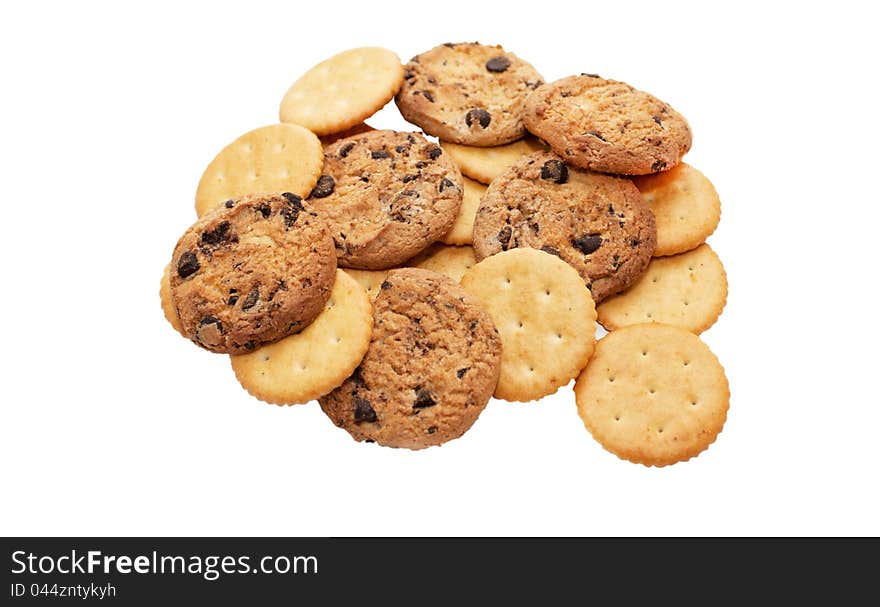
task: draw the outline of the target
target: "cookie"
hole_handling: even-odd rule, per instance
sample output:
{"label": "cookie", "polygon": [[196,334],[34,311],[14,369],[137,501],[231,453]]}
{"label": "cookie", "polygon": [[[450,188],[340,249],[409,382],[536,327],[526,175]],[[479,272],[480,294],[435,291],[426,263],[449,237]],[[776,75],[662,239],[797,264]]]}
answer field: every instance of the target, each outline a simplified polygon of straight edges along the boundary
{"label": "cookie", "polygon": [[512,401],[534,400],[552,393],[575,377],[586,364],[593,350],[596,314],[593,301],[580,276],[572,267],[555,256],[535,249],[524,248],[510,250],[485,259],[467,271],[461,279],[462,287],[476,297],[491,316],[500,333],[503,346],[501,374],[495,393],[496,398]]}
{"label": "cookie", "polygon": [[344,271],[358,283],[367,293],[371,300],[375,298],[380,291],[380,286],[387,276],[388,270],[361,270],[346,268]]}
{"label": "cookie", "polygon": [[313,67],[296,81],[285,94],[280,107],[280,122],[302,125],[318,135],[326,135],[346,130],[360,123],[383,107],[399,91],[403,77],[403,68],[399,58],[392,50],[376,47],[363,47],[348,50],[333,56]]}
{"label": "cookie", "polygon": [[605,300],[597,309],[598,321],[609,331],[628,325],[655,322],[679,327],[698,334],[712,326],[722,312],[726,302],[728,287],[725,271],[719,258],[706,243],[693,250],[679,255],[653,259],[645,272],[633,286],[623,293]]}
{"label": "cookie", "polygon": [[183,336],[185,336],[182,329],[179,318],[171,300],[170,273],[170,265],[166,265],[160,284],[160,299],[161,305],[165,318],[174,329]]}
{"label": "cookie", "polygon": [[360,123],[352,127],[343,131],[336,133],[320,136],[319,139],[324,147],[328,146],[341,139],[377,130],[365,123]]}
{"label": "cookie", "polygon": [[323,152],[320,141],[313,133],[302,127],[294,125],[277,124],[256,129],[243,135],[225,147],[212,161],[203,174],[198,186],[195,202],[196,212],[200,217],[209,211],[222,205],[228,200],[238,198],[247,194],[290,192],[304,198],[311,191],[320,175],[323,164]]}
{"label": "cookie", "polygon": [[395,100],[404,118],[420,127],[427,133],[446,141],[475,146],[493,146],[509,143],[523,137],[525,131],[523,123],[524,100],[529,93],[544,82],[541,75],[529,64],[498,46],[488,46],[475,43],[448,43],[436,47],[411,59],[405,67],[404,82]]}
{"label": "cookie", "polygon": [[529,95],[525,104],[524,122],[528,130],[548,143],[550,147],[572,165],[601,172],[630,175],[649,174],[671,169],[691,147],[691,130],[685,119],[667,104],[647,93],[637,90],[626,83],[604,79],[593,75],[584,74],[565,78],[542,86]]}
{"label": "cookie", "polygon": [[332,290],[323,310],[311,324],[302,331],[261,347],[250,353],[230,357],[233,370],[240,384],[253,396],[268,403],[283,405],[302,404],[326,394],[341,384],[359,364],[369,346],[372,326],[372,308],[367,293],[356,281],[341,270],[337,270]]}
{"label": "cookie", "polygon": [[653,175],[634,177],[633,181],[652,210],[657,224],[658,241],[654,256],[673,255],[694,249],[701,244],[714,232],[720,220],[720,200],[714,186],[701,172],[685,163],[680,163],[669,171]]}
{"label": "cookie", "polygon": [[327,147],[325,153],[324,171],[310,197],[315,209],[328,220],[335,243],[340,266],[361,269],[383,269],[400,265],[448,232],[456,220],[461,205],[463,185],[459,170],[442,150],[419,134],[384,130],[370,132],[341,140]]}
{"label": "cookie", "polygon": [[331,235],[325,222],[295,194],[286,193],[278,195],[247,196],[237,201],[231,200],[220,208],[205,215],[186,231],[174,249],[170,282],[172,303],[178,314],[184,334],[200,346],[217,353],[239,354],[254,350],[260,344],[276,340],[303,329],[321,312],[330,294],[335,277],[336,262]]}
{"label": "cookie", "polygon": [[476,259],[472,246],[448,246],[436,243],[409,262],[408,265],[444,274],[456,282],[459,282],[466,271],[476,264]]}
{"label": "cookie", "polygon": [[369,348],[360,366],[341,386],[320,400],[321,408],[336,425],[346,430],[358,441],[372,441],[384,446],[419,449],[440,444],[459,437],[472,426],[490,398],[498,378],[501,358],[501,341],[489,315],[465,292],[448,278],[426,270],[406,268],[390,271],[374,303],[372,336]]}
{"label": "cookie", "polygon": [[527,136],[522,139],[505,145],[490,147],[484,147],[468,146],[449,142],[441,141],[440,145],[455,161],[463,175],[487,185],[494,179],[517,161],[534,152],[546,150],[548,148],[534,137]]}
{"label": "cookie", "polygon": [[440,239],[443,243],[451,245],[470,245],[473,241],[473,229],[475,217],[482,195],[486,192],[486,187],[466,177],[462,177],[463,187],[463,200],[456,219],[451,229]]}
{"label": "cookie", "polygon": [[683,329],[657,324],[640,324],[614,331],[599,341],[592,359],[576,381],[575,394],[579,413],[587,429],[604,448],[622,459],[650,466],[663,466],[690,459],[705,450],[716,438],[725,423],[729,404],[729,387],[724,371],[717,358],[699,338]]}
{"label": "cookie", "polygon": [[558,256],[576,269],[590,289],[595,303],[625,289],[637,279],[648,265],[656,243],[656,229],[653,215],[631,180],[576,169],[568,166],[552,152],[537,152],[519,161],[492,182],[482,199],[474,224],[474,247],[477,259],[481,260],[502,251],[519,247],[536,248]]}

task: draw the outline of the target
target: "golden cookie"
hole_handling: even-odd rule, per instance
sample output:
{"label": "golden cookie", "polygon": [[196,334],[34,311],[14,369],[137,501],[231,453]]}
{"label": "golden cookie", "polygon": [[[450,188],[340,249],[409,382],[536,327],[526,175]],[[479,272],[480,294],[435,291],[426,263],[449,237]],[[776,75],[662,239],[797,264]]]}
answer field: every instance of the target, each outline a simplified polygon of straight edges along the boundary
{"label": "golden cookie", "polygon": [[347,268],[343,270],[358,282],[367,292],[371,300],[375,298],[378,294],[382,283],[390,270],[360,270]]}
{"label": "golden cookie", "polygon": [[407,265],[421,268],[444,274],[459,283],[465,272],[476,264],[475,252],[471,246],[447,246],[440,244],[436,244],[429,247],[422,253],[411,260]]}
{"label": "golden cookie", "polygon": [[470,245],[473,241],[473,232],[475,217],[480,204],[481,197],[486,190],[485,186],[466,177],[462,177],[463,185],[463,197],[458,215],[452,227],[440,241],[446,244],[453,245]]}
{"label": "golden cookie", "polygon": [[283,98],[280,108],[280,122],[299,124],[319,135],[325,135],[345,130],[357,125],[383,107],[399,90],[403,81],[403,67],[398,56],[392,51],[377,47],[363,47],[344,51],[314,66],[293,84]]}
{"label": "golden cookie", "polygon": [[248,194],[289,192],[304,198],[308,196],[320,176],[323,165],[323,151],[320,140],[307,129],[296,125],[277,124],[256,129],[243,135],[228,145],[217,155],[204,172],[197,189],[195,207],[199,217],[228,201]]}
{"label": "golden cookie", "polygon": [[683,329],[658,324],[642,324],[624,328],[609,334],[598,342],[595,353],[575,384],[575,393],[579,413],[586,427],[602,446],[622,459],[650,466],[662,466],[690,459],[706,449],[716,438],[725,422],[729,404],[729,387],[724,371],[717,358],[699,338]]}
{"label": "golden cookie", "polygon": [[319,138],[323,146],[327,147],[332,144],[341,139],[377,130],[365,123],[360,123],[341,132],[320,136]]}
{"label": "golden cookie", "polygon": [[719,197],[712,183],[698,170],[684,163],[680,163],[669,171],[653,175],[634,177],[633,181],[655,215],[657,228],[657,246],[653,256],[664,256],[678,254],[695,248],[705,241],[714,231],[719,223],[721,210]]}
{"label": "golden cookie", "polygon": [[447,152],[458,165],[463,175],[487,185],[496,177],[522,158],[536,151],[542,151],[548,149],[536,138],[527,135],[527,137],[506,145],[491,147],[476,147],[441,141],[441,148]]}
{"label": "golden cookie", "polygon": [[165,267],[160,284],[160,299],[163,312],[166,319],[176,331],[185,337],[178,314],[171,300],[170,273],[170,264]]}
{"label": "golden cookie", "polygon": [[599,322],[609,331],[628,325],[655,322],[676,326],[698,334],[712,326],[722,312],[726,302],[728,287],[725,271],[719,258],[706,243],[693,250],[674,256],[653,259],[645,272],[633,286],[623,293],[603,301],[597,308]]}
{"label": "golden cookie", "polygon": [[356,281],[341,270],[337,270],[333,289],[322,313],[304,331],[289,336],[277,342],[263,346],[250,353],[230,357],[235,375],[243,387],[255,397],[269,403],[281,405],[302,404],[328,393],[341,384],[358,366],[369,346],[372,328],[372,308],[367,293]]}
{"label": "golden cookie", "polygon": [[594,346],[596,313],[591,295],[577,271],[558,257],[536,249],[522,248],[499,253],[483,260],[465,273],[461,280],[462,287],[477,297],[490,314],[501,335],[503,345],[501,374],[495,393],[496,398],[512,401],[534,400],[552,393],[575,377],[588,362]]}

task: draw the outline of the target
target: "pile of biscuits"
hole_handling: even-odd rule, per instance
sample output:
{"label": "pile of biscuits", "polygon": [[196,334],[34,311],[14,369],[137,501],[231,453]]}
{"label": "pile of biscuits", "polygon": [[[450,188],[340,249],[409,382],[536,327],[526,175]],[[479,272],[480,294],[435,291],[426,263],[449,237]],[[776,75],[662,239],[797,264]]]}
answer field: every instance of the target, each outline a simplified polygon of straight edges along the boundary
{"label": "pile of biscuits", "polygon": [[[726,419],[730,392],[722,366],[698,335],[713,324],[726,304],[727,280],[719,258],[705,241],[720,222],[720,202],[709,179],[680,160],[691,147],[691,127],[670,105],[625,83],[585,73],[546,83],[533,66],[498,46],[449,42],[416,56],[403,66],[395,53],[381,48],[353,48],[316,65],[292,85],[281,102],[279,123],[246,133],[225,147],[206,168],[197,188],[195,206],[199,218],[176,243],[159,292],[166,318],[185,337],[211,352],[230,355],[235,377],[250,394],[268,403],[291,405],[317,400],[328,417],[357,440],[413,450],[441,444],[468,431],[492,396],[507,401],[535,401],[574,380],[575,401],[586,428],[604,448],[629,461],[660,466],[690,459],[714,441]],[[402,116],[422,132],[377,131],[363,122],[394,98]],[[610,332],[596,343],[596,320]]]}

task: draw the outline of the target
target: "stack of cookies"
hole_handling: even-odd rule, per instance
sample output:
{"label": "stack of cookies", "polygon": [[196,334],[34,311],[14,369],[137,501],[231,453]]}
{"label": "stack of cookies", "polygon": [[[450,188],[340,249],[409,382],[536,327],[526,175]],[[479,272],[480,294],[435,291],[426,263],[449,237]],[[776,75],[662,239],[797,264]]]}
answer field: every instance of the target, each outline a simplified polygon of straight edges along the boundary
{"label": "stack of cookies", "polygon": [[[697,335],[714,323],[726,303],[727,281],[721,262],[705,241],[720,221],[720,202],[711,182],[681,159],[691,147],[690,125],[670,105],[625,83],[583,73],[547,83],[532,65],[498,46],[450,42],[401,63],[393,52],[380,48],[351,49],[322,62],[293,83],[281,102],[280,123],[246,133],[225,147],[207,167],[196,192],[197,221],[179,238],[162,280],[161,299],[167,320],[184,336],[208,351],[229,355],[237,379],[255,398],[282,406],[317,401],[330,420],[358,440],[414,450],[440,444],[466,433],[490,400],[536,401],[574,380],[575,401],[586,428],[608,450],[629,461],[660,466],[690,459],[714,441],[726,418],[730,391],[721,364]],[[363,122],[394,98],[403,117],[422,132],[377,131]],[[596,320],[610,333],[596,343]]]}

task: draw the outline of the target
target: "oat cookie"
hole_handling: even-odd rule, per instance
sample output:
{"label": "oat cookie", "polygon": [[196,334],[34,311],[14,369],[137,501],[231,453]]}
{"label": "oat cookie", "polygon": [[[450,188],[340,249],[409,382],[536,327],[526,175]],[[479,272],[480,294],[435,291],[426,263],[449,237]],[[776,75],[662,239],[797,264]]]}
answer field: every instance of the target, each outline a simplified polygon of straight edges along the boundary
{"label": "oat cookie", "polygon": [[290,192],[304,198],[311,191],[320,175],[323,164],[323,152],[320,141],[313,133],[297,125],[276,124],[256,129],[243,135],[225,147],[213,160],[203,174],[198,186],[195,202],[196,213],[200,216],[232,199],[248,194]]}
{"label": "oat cookie", "polygon": [[346,268],[344,271],[358,283],[367,293],[371,300],[375,299],[379,292],[382,283],[387,276],[388,270],[361,270]]}
{"label": "oat cookie", "polygon": [[441,238],[441,242],[451,245],[470,245],[473,241],[473,229],[476,213],[482,196],[486,190],[485,186],[466,177],[462,177],[463,185],[463,199],[458,215],[451,229]]}
{"label": "oat cookie", "polygon": [[373,47],[362,47],[342,52],[314,66],[293,84],[282,99],[280,110],[280,122],[299,124],[319,135],[327,135],[348,129],[360,123],[380,109],[393,98],[401,86],[403,75],[403,68],[397,55],[388,49]]}
{"label": "oat cookie", "polygon": [[625,289],[637,279],[647,266],[656,245],[656,230],[653,215],[630,180],[581,170],[569,167],[553,152],[537,152],[519,161],[492,182],[482,200],[474,225],[474,247],[477,259],[481,260],[502,251],[520,247],[536,248],[558,256],[576,269],[590,289],[595,302]]}
{"label": "oat cookie", "polygon": [[326,148],[324,171],[310,197],[315,208],[329,223],[336,247],[340,266],[361,269],[384,269],[399,265],[448,232],[456,220],[462,200],[463,186],[459,170],[439,147],[418,134],[384,130],[365,133],[338,141]]}
{"label": "oat cookie", "polygon": [[165,318],[176,331],[185,337],[180,322],[179,318],[171,300],[170,273],[170,265],[166,265],[160,284],[160,299],[161,305]]}
{"label": "oat cookie", "polygon": [[208,213],[187,230],[175,247],[171,264],[171,297],[185,335],[201,346],[213,352],[235,354],[251,351],[261,344],[279,339],[306,327],[322,310],[329,296],[335,277],[336,262],[330,232],[325,222],[295,194],[286,193],[278,195],[247,196]]}
{"label": "oat cookie", "polygon": [[373,441],[385,446],[418,449],[440,444],[460,436],[471,427],[489,400],[498,378],[501,356],[501,341],[489,315],[465,292],[448,278],[426,270],[407,268],[390,271],[374,304],[374,324],[370,346],[360,366],[341,386],[320,400],[321,407],[334,423],[360,441]]}
{"label": "oat cookie", "polygon": [[579,413],[587,429],[604,448],[623,459],[649,466],[662,466],[690,459],[706,449],[716,438],[725,422],[729,404],[729,387],[724,371],[717,358],[699,338],[683,329],[657,324],[643,324],[626,327],[609,334],[598,342],[595,353],[575,384],[575,393]]}
{"label": "oat cookie", "polygon": [[691,147],[691,130],[685,119],[667,104],[647,93],[635,89],[626,83],[608,80],[593,75],[583,74],[564,78],[540,87],[527,97],[524,121],[529,131],[544,140],[569,163],[582,168],[615,174],[638,175],[660,172],[672,168]]}
{"label": "oat cookie", "polygon": [[326,394],[338,386],[351,374],[361,361],[369,345],[372,326],[372,310],[369,297],[362,287],[342,270],[337,270],[333,288],[323,310],[311,324],[302,331],[261,347],[250,353],[230,357],[233,370],[239,382],[252,396],[269,403],[283,405],[302,404]]}
{"label": "oat cookie", "polygon": [[448,43],[436,47],[413,58],[405,67],[404,82],[396,98],[397,105],[406,120],[421,127],[424,131],[445,141],[478,146],[491,146],[505,144],[521,138],[524,134],[523,117],[524,100],[527,94],[544,82],[541,75],[529,64],[498,46],[489,46],[476,43]]}
{"label": "oat cookie", "polygon": [[435,243],[419,255],[408,262],[409,266],[421,268],[444,274],[458,283],[466,271],[476,264],[475,254],[471,246],[449,246]]}
{"label": "oat cookie", "polygon": [[655,322],[680,327],[699,335],[715,323],[725,306],[728,290],[728,285],[725,271],[719,258],[706,243],[693,250],[674,256],[653,259],[645,272],[633,286],[623,293],[605,300],[597,309],[599,322],[609,331],[628,325]]}
{"label": "oat cookie", "polygon": [[524,157],[534,152],[548,150],[547,146],[531,135],[524,138],[504,145],[489,147],[468,146],[449,142],[441,141],[441,148],[449,154],[457,164],[463,175],[481,183],[487,185],[512,165]]}
{"label": "oat cookie", "polygon": [[655,217],[657,225],[658,240],[654,256],[673,255],[694,249],[701,244],[714,232],[720,220],[720,200],[712,183],[698,170],[682,162],[670,170],[659,174],[635,177],[633,181],[650,207]]}
{"label": "oat cookie", "polygon": [[535,400],[552,393],[575,377],[586,364],[593,350],[596,314],[593,301],[580,276],[573,268],[555,256],[535,249],[524,248],[510,250],[485,259],[466,272],[461,280],[462,287],[476,297],[490,314],[500,332],[503,348],[501,375],[495,393],[496,398],[512,401]]}

